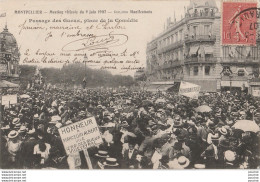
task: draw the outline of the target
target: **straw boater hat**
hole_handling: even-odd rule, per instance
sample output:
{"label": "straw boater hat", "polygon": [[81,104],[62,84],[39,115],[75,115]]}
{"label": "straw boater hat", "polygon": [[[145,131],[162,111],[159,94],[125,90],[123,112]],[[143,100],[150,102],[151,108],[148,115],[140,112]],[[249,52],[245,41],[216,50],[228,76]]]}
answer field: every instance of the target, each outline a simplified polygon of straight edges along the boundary
{"label": "straw boater hat", "polygon": [[188,167],[190,163],[189,159],[184,156],[180,156],[178,159],[174,159],[174,160],[169,162],[168,165],[170,169],[184,169]]}
{"label": "straw boater hat", "polygon": [[105,158],[109,157],[108,154],[108,152],[106,151],[99,150],[97,154],[95,154],[95,156],[103,158]]}
{"label": "straw boater hat", "polygon": [[1,130],[9,130],[11,128],[9,127],[11,126],[7,125],[3,127],[1,127]]}
{"label": "straw boater hat", "polygon": [[205,169],[206,168],[205,164],[195,164],[194,167],[196,169]]}
{"label": "straw boater hat", "polygon": [[13,130],[9,132],[8,137],[10,139],[16,138],[18,136],[18,132],[14,130]]}
{"label": "straw boater hat", "polygon": [[34,134],[35,133],[35,129],[33,127],[33,129],[28,131],[27,134],[30,135]]}
{"label": "straw boater hat", "polygon": [[188,167],[190,163],[189,159],[184,156],[180,156],[178,159],[178,161],[179,165],[180,165],[184,168]]}
{"label": "straw boater hat", "polygon": [[221,127],[220,129],[219,127],[219,132],[223,135],[227,135],[227,133],[228,133],[226,128],[225,127]]}
{"label": "straw boater hat", "polygon": [[236,156],[235,152],[231,151],[232,150],[228,150],[224,152],[224,156],[226,160],[226,161],[231,162],[235,161],[236,157]]}
{"label": "straw boater hat", "polygon": [[22,125],[21,123],[17,123],[14,127],[15,130],[19,130]]}
{"label": "straw boater hat", "polygon": [[117,164],[117,159],[115,158],[106,158],[106,160],[103,164],[107,166],[113,166],[111,167],[119,166],[118,162]]}
{"label": "straw boater hat", "polygon": [[26,126],[21,126],[18,132],[20,133],[24,133],[28,131],[27,130]]}
{"label": "straw boater hat", "polygon": [[20,121],[20,119],[18,118],[14,118],[12,122],[13,125],[15,125],[19,123]]}
{"label": "straw boater hat", "polygon": [[32,117],[35,119],[39,119],[39,115],[37,114],[36,114]]}
{"label": "straw boater hat", "polygon": [[58,129],[62,127],[62,123],[59,123],[59,122],[54,126],[58,128]]}

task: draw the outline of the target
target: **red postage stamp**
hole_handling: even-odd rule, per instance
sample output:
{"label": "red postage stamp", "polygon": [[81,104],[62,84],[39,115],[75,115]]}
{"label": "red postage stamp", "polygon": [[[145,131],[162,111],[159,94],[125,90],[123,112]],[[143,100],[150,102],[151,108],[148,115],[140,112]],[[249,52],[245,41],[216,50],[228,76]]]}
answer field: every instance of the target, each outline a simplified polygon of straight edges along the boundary
{"label": "red postage stamp", "polygon": [[257,18],[259,18],[259,11],[257,7],[257,3],[251,2],[223,2],[222,7],[222,44],[225,45],[256,45],[257,31]]}

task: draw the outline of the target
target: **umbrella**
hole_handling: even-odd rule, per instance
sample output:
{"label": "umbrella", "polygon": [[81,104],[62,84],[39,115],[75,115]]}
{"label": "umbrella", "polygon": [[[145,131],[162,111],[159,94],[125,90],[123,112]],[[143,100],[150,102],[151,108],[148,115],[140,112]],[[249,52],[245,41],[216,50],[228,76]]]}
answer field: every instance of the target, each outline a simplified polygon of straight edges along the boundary
{"label": "umbrella", "polygon": [[57,115],[51,117],[51,122],[56,122],[61,121],[61,117]]}
{"label": "umbrella", "polygon": [[116,124],[111,122],[107,123],[102,126],[99,127],[109,128],[112,128],[116,126]]}
{"label": "umbrella", "polygon": [[253,121],[249,120],[237,120],[237,121],[233,126],[233,128],[238,129],[239,129],[246,132],[247,131],[251,132],[255,132],[255,133],[259,131],[260,131],[260,127]]}
{"label": "umbrella", "polygon": [[165,103],[166,101],[164,98],[160,98],[156,100],[155,103]]}
{"label": "umbrella", "polygon": [[30,96],[26,94],[24,94],[19,97],[22,99],[26,99],[30,98]]}
{"label": "umbrella", "polygon": [[205,105],[201,105],[203,106],[200,106],[196,108],[195,109],[196,112],[203,112],[201,113],[206,112],[211,112],[212,110],[209,106]]}
{"label": "umbrella", "polygon": [[135,111],[135,107],[125,107],[124,109],[123,107],[123,112],[130,113],[130,112],[134,112]]}

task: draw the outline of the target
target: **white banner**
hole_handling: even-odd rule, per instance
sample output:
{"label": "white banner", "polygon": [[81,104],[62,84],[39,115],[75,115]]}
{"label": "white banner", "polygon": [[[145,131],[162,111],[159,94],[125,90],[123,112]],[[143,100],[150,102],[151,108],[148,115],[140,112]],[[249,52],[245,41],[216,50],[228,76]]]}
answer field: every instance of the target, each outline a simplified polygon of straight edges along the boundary
{"label": "white banner", "polygon": [[179,95],[182,95],[193,99],[197,99],[198,98],[201,86],[191,83],[182,81],[181,82],[179,90]]}
{"label": "white banner", "polygon": [[2,98],[2,105],[8,106],[12,104],[17,104],[17,95],[16,94],[14,95],[3,95]]}
{"label": "white banner", "polygon": [[0,73],[6,73],[7,71],[7,64],[0,64]]}
{"label": "white banner", "polygon": [[254,89],[256,90],[252,90],[252,95],[255,97],[260,97],[260,90]]}
{"label": "white banner", "polygon": [[95,146],[97,146],[103,142],[102,138],[100,134],[98,126],[94,117],[91,117],[64,127],[63,127],[58,130],[62,140],[65,149],[67,154],[72,154],[89,148]]}

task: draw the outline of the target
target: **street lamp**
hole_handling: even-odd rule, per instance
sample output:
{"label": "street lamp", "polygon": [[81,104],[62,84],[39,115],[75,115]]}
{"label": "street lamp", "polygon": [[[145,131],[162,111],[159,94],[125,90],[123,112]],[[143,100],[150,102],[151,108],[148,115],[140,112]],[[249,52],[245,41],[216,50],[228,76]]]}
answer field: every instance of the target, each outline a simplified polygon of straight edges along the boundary
{"label": "street lamp", "polygon": [[230,72],[229,76],[230,82],[230,92],[231,94],[232,82],[232,74]]}

